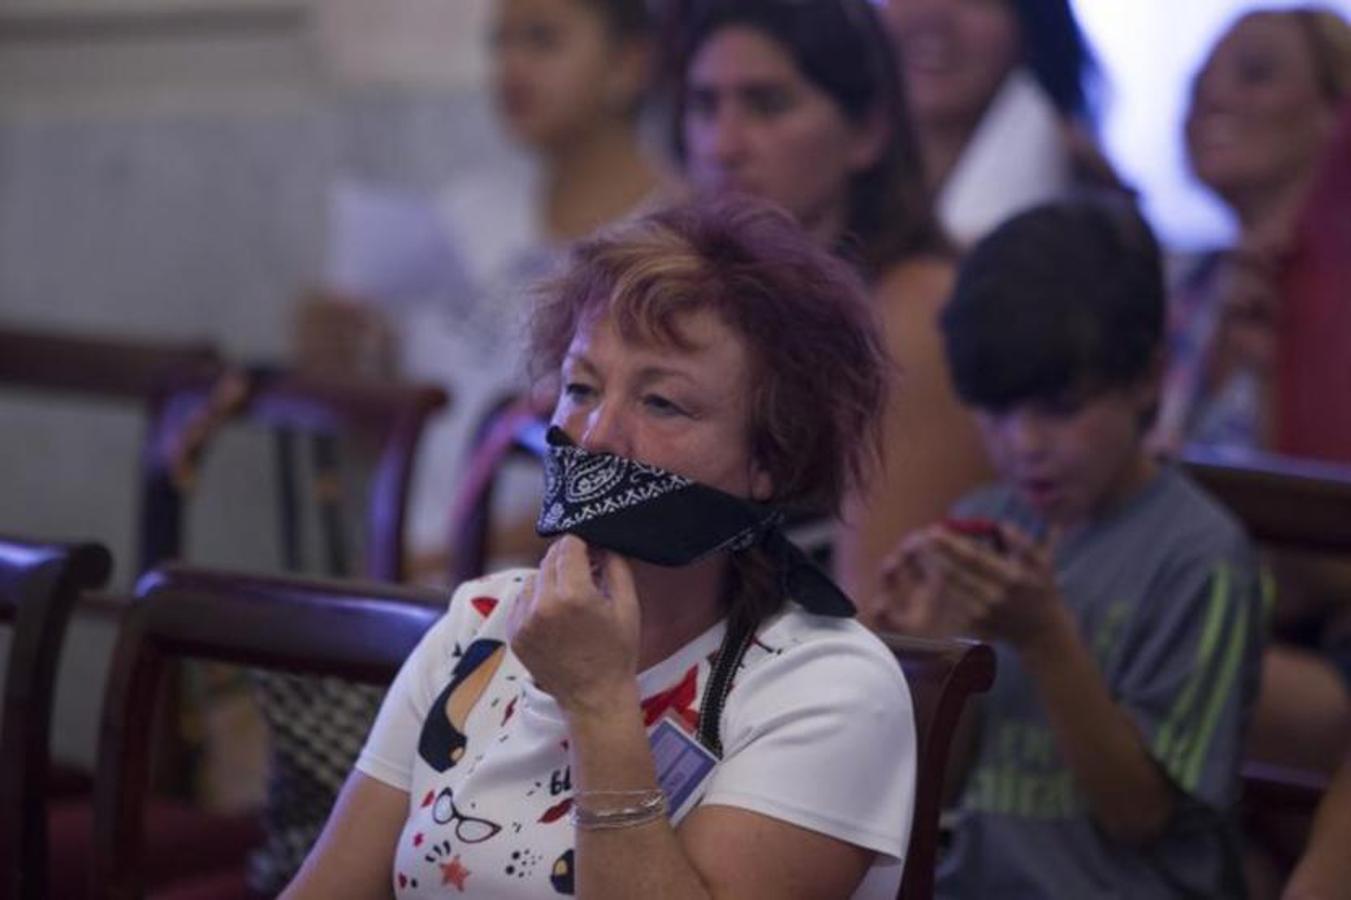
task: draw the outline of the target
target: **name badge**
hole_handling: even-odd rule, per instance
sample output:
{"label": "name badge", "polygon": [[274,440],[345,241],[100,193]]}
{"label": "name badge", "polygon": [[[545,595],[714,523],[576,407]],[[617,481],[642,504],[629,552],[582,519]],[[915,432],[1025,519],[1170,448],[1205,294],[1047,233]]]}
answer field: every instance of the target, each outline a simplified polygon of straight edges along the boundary
{"label": "name badge", "polygon": [[708,778],[718,763],[718,758],[683,729],[668,718],[662,718],[649,730],[649,740],[657,772],[658,783],[666,798],[670,821],[674,826],[695,806],[706,788]]}

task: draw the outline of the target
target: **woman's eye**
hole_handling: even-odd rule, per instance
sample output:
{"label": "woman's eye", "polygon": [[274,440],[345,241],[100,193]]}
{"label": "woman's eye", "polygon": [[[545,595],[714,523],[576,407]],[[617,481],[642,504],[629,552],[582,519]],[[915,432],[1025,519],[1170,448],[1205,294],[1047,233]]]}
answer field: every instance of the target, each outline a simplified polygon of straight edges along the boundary
{"label": "woman's eye", "polygon": [[684,410],[676,404],[668,399],[660,395],[651,394],[644,396],[644,403],[651,411],[663,416],[674,416],[685,415]]}
{"label": "woman's eye", "polygon": [[1241,59],[1237,67],[1239,79],[1245,85],[1258,85],[1271,81],[1274,77],[1277,68],[1273,60],[1264,56],[1258,56],[1254,55]]}
{"label": "woman's eye", "polygon": [[576,382],[567,382],[564,386],[563,391],[564,395],[573,400],[583,400],[591,397],[594,393],[594,388],[587,384]]}
{"label": "woman's eye", "polygon": [[532,24],[523,29],[522,37],[524,42],[530,49],[540,52],[548,52],[556,49],[562,44],[562,36],[559,29],[553,25],[543,24]]}
{"label": "woman's eye", "polygon": [[716,92],[710,89],[694,88],[689,93],[686,103],[687,108],[686,113],[692,118],[703,120],[715,119],[718,101]]}
{"label": "woman's eye", "polygon": [[747,107],[752,114],[762,117],[771,117],[776,116],[790,109],[793,104],[793,99],[788,90],[777,87],[766,87],[747,91],[745,98]]}

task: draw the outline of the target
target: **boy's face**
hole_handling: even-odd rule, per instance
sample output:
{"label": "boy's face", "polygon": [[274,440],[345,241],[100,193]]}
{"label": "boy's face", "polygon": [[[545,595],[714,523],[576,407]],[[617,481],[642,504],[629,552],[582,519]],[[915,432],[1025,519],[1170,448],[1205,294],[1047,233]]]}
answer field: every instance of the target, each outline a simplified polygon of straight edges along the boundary
{"label": "boy's face", "polygon": [[1051,400],[1024,401],[1001,411],[979,410],[976,414],[988,454],[1003,479],[1050,524],[1069,526],[1080,524],[1133,494],[1153,474],[1153,464],[1143,445],[1144,419],[1157,397],[1157,386],[1152,377],[1136,385]]}

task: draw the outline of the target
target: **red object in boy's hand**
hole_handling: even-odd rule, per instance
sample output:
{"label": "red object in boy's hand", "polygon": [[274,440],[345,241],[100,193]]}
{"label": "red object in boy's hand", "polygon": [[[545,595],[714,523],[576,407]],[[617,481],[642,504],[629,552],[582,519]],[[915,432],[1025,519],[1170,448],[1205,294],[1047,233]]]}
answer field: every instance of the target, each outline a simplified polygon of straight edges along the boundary
{"label": "red object in boy's hand", "polygon": [[971,539],[998,553],[1006,553],[1007,547],[1001,531],[998,524],[995,520],[986,518],[948,518],[943,521],[944,527],[955,533]]}

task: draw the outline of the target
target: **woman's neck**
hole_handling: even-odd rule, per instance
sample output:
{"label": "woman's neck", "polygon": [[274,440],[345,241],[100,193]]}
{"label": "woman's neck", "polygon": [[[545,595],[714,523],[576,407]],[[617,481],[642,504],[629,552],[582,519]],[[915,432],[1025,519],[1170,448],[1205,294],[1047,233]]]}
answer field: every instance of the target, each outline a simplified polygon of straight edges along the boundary
{"label": "woman's neck", "polygon": [[1242,192],[1236,192],[1227,199],[1239,222],[1241,234],[1240,241],[1242,247],[1260,252],[1277,250],[1288,241],[1313,179],[1313,174],[1309,173],[1282,183],[1255,188]]}
{"label": "woman's neck", "polygon": [[918,142],[926,185],[932,195],[938,194],[956,166],[979,123],[979,117],[969,121],[957,120],[942,122],[921,123],[917,129]]}
{"label": "woman's neck", "polygon": [[628,122],[609,122],[552,147],[545,153],[543,215],[548,237],[563,244],[585,236],[604,224],[622,217],[655,191],[661,180],[660,173],[642,151],[635,130]]}
{"label": "woman's neck", "polygon": [[667,658],[719,621],[725,614],[724,593],[729,575],[729,561],[726,554],[718,554],[713,558],[688,566],[673,568],[631,561],[641,613],[638,671],[645,670]]}

